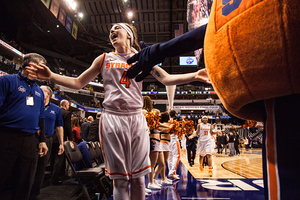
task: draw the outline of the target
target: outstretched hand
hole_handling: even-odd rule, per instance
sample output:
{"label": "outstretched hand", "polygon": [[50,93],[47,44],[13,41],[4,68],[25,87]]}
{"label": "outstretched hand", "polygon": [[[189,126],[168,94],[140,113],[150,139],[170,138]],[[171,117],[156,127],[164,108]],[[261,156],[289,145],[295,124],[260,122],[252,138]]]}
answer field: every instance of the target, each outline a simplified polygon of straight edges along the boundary
{"label": "outstretched hand", "polygon": [[[147,75],[149,75],[153,67],[154,66],[159,63],[163,61],[163,59],[159,58],[158,54],[158,50],[159,44],[155,44],[151,46],[147,46],[147,44],[143,42],[143,43],[146,47],[144,48],[138,53],[134,55],[130,58],[127,61],[128,64],[131,64],[137,61],[137,63],[130,67],[127,72],[127,77],[132,78],[137,77],[134,79],[138,82],[142,81]],[[141,43],[140,41],[140,46],[142,47]],[[143,72],[140,74],[138,73]]]}
{"label": "outstretched hand", "polygon": [[211,84],[211,82],[206,69],[201,69],[200,71],[199,69],[195,77],[195,78],[202,82],[208,83]]}
{"label": "outstretched hand", "polygon": [[42,64],[38,64],[38,65],[34,63],[30,62],[29,64],[30,68],[30,70],[35,72],[38,79],[46,80],[50,80],[51,75],[52,73],[51,71],[46,65]]}

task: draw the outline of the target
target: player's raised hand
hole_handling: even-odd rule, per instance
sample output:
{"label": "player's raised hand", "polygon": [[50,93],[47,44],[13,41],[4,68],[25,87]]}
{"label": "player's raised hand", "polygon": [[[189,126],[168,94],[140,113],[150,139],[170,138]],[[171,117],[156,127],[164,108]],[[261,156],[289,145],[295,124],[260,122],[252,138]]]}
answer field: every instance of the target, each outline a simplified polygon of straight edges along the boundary
{"label": "player's raised hand", "polygon": [[[159,54],[158,50],[159,44],[153,44],[155,45],[145,47],[138,53],[134,55],[130,58],[127,61],[128,64],[131,64],[137,61],[134,65],[129,68],[127,72],[127,77],[132,78],[136,77],[136,81],[138,82],[143,80],[150,72],[155,65],[162,62],[165,59],[158,56]],[[140,74],[138,73],[143,72]]]}
{"label": "player's raised hand", "polygon": [[51,75],[52,73],[51,71],[46,65],[42,64],[38,64],[38,65],[34,63],[29,63],[30,66],[35,68],[37,69],[36,74],[38,79],[46,80],[50,80]]}

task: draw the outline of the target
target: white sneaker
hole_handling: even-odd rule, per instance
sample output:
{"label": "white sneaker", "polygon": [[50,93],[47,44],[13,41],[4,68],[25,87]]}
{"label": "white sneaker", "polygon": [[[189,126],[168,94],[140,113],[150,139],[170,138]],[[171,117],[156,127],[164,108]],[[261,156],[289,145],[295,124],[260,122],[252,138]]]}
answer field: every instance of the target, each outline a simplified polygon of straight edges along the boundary
{"label": "white sneaker", "polygon": [[150,183],[149,181],[148,186],[148,188],[151,189],[161,189],[161,186],[154,184],[156,183]]}
{"label": "white sneaker", "polygon": [[145,192],[147,193],[151,193],[153,191],[149,190],[151,189],[145,188]]}
{"label": "white sneaker", "polygon": [[180,179],[179,175],[175,174],[171,174],[171,176],[169,173],[168,177],[173,177],[171,178],[179,180]]}
{"label": "white sneaker", "polygon": [[165,178],[165,182],[167,179],[167,181],[172,183],[172,180],[167,178]]}
{"label": "white sneaker", "polygon": [[152,181],[157,185],[161,187],[163,185],[159,183],[157,183],[159,182],[155,179]]}
{"label": "white sneaker", "polygon": [[166,179],[163,181],[161,181],[161,184],[164,185],[172,185],[173,184],[171,180],[170,179]]}

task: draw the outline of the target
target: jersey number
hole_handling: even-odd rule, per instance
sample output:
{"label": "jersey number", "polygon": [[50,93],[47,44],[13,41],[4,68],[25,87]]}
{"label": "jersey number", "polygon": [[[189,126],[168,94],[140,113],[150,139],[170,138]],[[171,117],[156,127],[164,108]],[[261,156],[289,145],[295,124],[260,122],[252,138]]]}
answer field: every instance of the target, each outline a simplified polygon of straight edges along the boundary
{"label": "jersey number", "polygon": [[225,5],[222,9],[222,14],[225,16],[229,15],[232,12],[239,7],[240,4],[242,0],[233,0],[233,3],[229,4],[229,2],[232,0],[222,0],[222,4]]}
{"label": "jersey number", "polygon": [[125,84],[127,89],[128,87],[129,89],[129,87],[131,83],[130,84],[130,79],[126,76],[127,72],[125,71],[122,76],[121,80],[120,81],[121,84]]}
{"label": "jersey number", "polygon": [[208,131],[204,131],[204,135],[208,135]]}

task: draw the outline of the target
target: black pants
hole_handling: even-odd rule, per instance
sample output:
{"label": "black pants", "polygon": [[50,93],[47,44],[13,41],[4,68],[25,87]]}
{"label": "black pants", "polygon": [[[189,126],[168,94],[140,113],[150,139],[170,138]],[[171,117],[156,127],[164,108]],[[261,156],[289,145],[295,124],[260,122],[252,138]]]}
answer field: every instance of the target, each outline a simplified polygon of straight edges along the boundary
{"label": "black pants", "polygon": [[234,147],[236,152],[236,155],[240,154],[239,147],[238,146],[239,144],[238,143],[234,143]]}
{"label": "black pants", "polygon": [[224,148],[225,152],[223,153],[227,154],[228,144],[222,144],[223,149],[221,150],[223,151]]}
{"label": "black pants", "polygon": [[0,149],[0,199],[6,200],[13,199],[13,200],[28,199],[29,194],[33,181],[34,175],[36,170],[38,155],[38,139],[36,134],[28,135],[21,135],[16,132],[9,129],[3,129],[1,126],[0,133],[1,142]]}
{"label": "black pants", "polygon": [[54,183],[58,181],[59,176],[64,174],[65,172],[65,154],[63,153],[62,155],[58,155],[59,145],[59,143],[54,143],[52,144],[51,161],[51,170],[52,174],[51,179],[51,183]]}
{"label": "black pants", "polygon": [[188,144],[186,148],[187,148],[187,153],[188,161],[189,163],[194,162],[194,161],[196,154],[196,144],[193,142],[192,142]]}
{"label": "black pants", "polygon": [[48,151],[46,155],[38,158],[38,162],[35,175],[34,178],[34,182],[30,193],[30,197],[36,196],[40,194],[40,190],[42,186],[44,179],[45,172],[45,168],[49,161],[51,152],[52,144],[53,139],[50,137],[46,137],[46,144],[48,148]]}
{"label": "black pants", "polygon": [[222,153],[222,144],[217,144],[218,151],[218,155],[220,153]]}

